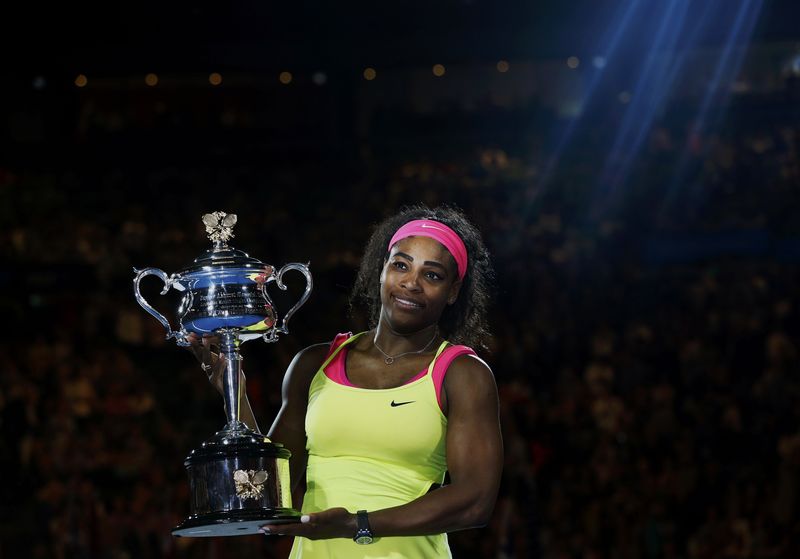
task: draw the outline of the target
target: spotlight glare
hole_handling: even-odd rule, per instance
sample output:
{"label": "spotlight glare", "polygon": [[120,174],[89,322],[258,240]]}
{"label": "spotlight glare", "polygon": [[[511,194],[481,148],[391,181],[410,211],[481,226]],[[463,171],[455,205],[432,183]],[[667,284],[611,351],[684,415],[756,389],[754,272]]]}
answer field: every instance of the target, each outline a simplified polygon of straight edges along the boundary
{"label": "spotlight glare", "polygon": [[794,75],[800,75],[800,55],[797,55],[791,62],[789,68],[790,66],[790,72]]}
{"label": "spotlight glare", "polygon": [[327,77],[325,73],[321,72],[315,72],[312,77],[312,81],[315,85],[320,86],[324,85],[327,81]]}

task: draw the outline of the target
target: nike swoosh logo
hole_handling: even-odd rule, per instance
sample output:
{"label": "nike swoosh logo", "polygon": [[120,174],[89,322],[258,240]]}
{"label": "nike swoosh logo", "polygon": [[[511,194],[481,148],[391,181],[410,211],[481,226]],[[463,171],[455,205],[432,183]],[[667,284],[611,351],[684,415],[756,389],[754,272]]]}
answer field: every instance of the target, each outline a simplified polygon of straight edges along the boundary
{"label": "nike swoosh logo", "polygon": [[412,403],[416,402],[415,401],[399,402],[395,402],[393,399],[390,405],[392,406],[390,407],[396,407]]}

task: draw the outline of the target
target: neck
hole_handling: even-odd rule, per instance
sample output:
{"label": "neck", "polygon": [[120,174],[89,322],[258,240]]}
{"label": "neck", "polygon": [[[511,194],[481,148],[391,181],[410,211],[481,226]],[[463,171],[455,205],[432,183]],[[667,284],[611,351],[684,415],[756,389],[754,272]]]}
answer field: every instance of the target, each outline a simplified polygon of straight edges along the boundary
{"label": "neck", "polygon": [[433,345],[432,340],[436,335],[438,325],[434,324],[427,326],[420,330],[412,332],[399,332],[384,321],[380,320],[376,328],[374,338],[383,350],[392,355],[409,351],[416,351],[425,348],[428,344]]}

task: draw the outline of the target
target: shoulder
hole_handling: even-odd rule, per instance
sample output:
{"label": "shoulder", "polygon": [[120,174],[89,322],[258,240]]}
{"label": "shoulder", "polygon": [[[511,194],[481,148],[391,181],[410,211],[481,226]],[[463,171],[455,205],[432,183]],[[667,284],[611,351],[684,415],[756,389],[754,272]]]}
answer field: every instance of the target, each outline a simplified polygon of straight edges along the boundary
{"label": "shoulder", "polygon": [[287,369],[284,381],[284,389],[289,391],[298,390],[307,391],[314,376],[324,361],[328,353],[331,346],[331,342],[326,342],[312,345],[305,348],[296,353]]}
{"label": "shoulder", "polygon": [[[296,363],[298,367],[303,368],[310,366],[314,368],[315,372],[329,356],[341,346],[348,342],[352,338],[361,338],[360,334],[355,335],[351,332],[344,332],[336,335],[331,341],[312,345],[305,348],[296,354],[292,362],[293,366]],[[349,347],[354,348],[357,344],[363,340],[356,339]]]}
{"label": "shoulder", "polygon": [[447,377],[462,381],[469,381],[490,380],[494,383],[494,375],[489,365],[481,358],[473,352],[468,353],[464,353],[456,357],[453,360],[448,369]]}
{"label": "shoulder", "polygon": [[315,363],[317,367],[322,363],[327,355],[331,345],[331,342],[325,342],[311,345],[297,352],[292,361],[291,367],[292,366],[303,368],[309,367]]}
{"label": "shoulder", "polygon": [[444,381],[444,386],[450,401],[460,396],[469,397],[478,393],[487,394],[497,394],[494,374],[489,365],[482,359],[474,353],[465,353],[455,358],[448,368]]}
{"label": "shoulder", "polygon": [[290,365],[290,369],[306,370],[311,367],[315,372],[328,356],[337,348],[354,335],[350,332],[337,334],[331,341],[322,343],[314,344],[303,349],[295,355]]}

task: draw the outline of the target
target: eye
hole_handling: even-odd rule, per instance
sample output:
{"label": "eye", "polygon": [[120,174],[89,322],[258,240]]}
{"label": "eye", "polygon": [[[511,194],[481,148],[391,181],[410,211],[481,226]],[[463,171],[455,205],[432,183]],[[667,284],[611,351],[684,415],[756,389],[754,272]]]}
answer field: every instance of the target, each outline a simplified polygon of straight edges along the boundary
{"label": "eye", "polygon": [[392,266],[400,270],[406,270],[407,266],[405,262],[401,261],[397,260],[399,261],[393,261]]}
{"label": "eye", "polygon": [[432,271],[428,271],[425,275],[427,278],[435,281],[439,281],[443,279],[441,275],[437,273]]}

